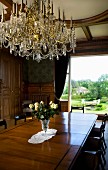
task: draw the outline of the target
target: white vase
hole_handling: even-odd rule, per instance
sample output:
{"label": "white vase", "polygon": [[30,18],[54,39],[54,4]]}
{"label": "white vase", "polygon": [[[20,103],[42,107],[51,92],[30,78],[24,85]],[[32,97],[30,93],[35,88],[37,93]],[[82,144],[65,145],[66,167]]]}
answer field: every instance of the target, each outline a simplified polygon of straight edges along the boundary
{"label": "white vase", "polygon": [[43,131],[47,132],[48,127],[49,129],[49,124],[50,120],[48,119],[49,120],[44,119],[46,120],[39,120],[41,121],[42,129]]}

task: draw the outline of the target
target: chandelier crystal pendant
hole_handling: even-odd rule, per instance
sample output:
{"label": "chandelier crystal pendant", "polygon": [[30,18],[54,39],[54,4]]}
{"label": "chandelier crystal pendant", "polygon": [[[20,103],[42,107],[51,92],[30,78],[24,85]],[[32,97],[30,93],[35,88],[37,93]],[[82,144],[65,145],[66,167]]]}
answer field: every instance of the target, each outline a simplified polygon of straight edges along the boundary
{"label": "chandelier crystal pendant", "polygon": [[19,6],[18,4],[13,2],[13,4],[10,19],[9,21],[5,21],[4,8],[3,10],[0,25],[0,47],[4,46],[6,48],[10,47],[10,53],[14,52],[14,55],[18,55],[22,57],[26,57],[27,60],[31,57],[38,62],[39,62],[43,59],[47,59],[48,58],[52,60],[54,58],[59,59],[59,56],[66,56],[66,52],[71,52],[71,51],[75,52],[76,42],[75,29],[73,26],[72,21],[72,17],[70,21],[70,25],[69,29],[66,25],[65,20],[65,15],[63,10],[63,16],[61,20],[60,15],[60,10],[58,7],[58,19],[54,16],[53,9],[53,2],[50,3],[50,0],[34,0],[33,4],[29,7],[28,8],[27,1],[26,2],[25,6],[22,0],[22,2],[20,6],[20,10],[18,10]]}

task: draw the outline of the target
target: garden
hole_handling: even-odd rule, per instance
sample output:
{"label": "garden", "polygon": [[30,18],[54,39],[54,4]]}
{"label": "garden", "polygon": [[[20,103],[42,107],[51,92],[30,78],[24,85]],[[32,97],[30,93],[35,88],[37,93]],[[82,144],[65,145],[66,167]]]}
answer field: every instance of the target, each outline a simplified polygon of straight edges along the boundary
{"label": "garden", "polygon": [[[74,106],[84,106],[85,110],[86,113],[90,113],[103,114],[108,112],[108,74],[104,74],[106,75],[101,75],[101,77],[97,80],[99,81],[94,82],[90,80],[83,80],[77,81],[71,80],[71,87],[72,85],[71,92],[72,96],[71,97],[71,105]],[[65,86],[63,93],[61,97],[61,99],[68,99],[68,81],[67,83],[66,81]]]}

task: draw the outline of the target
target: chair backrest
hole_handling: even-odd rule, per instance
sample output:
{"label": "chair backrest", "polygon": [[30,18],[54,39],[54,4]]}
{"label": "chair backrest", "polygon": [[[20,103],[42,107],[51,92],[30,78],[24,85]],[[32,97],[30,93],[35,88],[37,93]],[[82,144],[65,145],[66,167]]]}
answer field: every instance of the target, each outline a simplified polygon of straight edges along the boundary
{"label": "chair backrest", "polygon": [[22,108],[24,114],[25,112],[26,114],[31,116],[32,110],[33,109],[29,108],[29,104],[32,104],[34,102],[31,100],[24,100],[22,104]]}
{"label": "chair backrest", "polygon": [[50,100],[50,95],[44,94],[32,94],[30,97],[30,99],[34,102],[32,103],[36,102],[40,102],[42,101],[46,104],[49,104]]}
{"label": "chair backrest", "polygon": [[85,143],[84,148],[87,150],[93,150],[91,151],[96,150],[94,151],[99,150],[101,149],[101,142],[102,144],[101,139],[100,137],[95,137],[89,136],[91,137],[88,137]]}
{"label": "chair backrest", "polygon": [[108,114],[106,112],[103,117],[102,122],[101,128],[102,128],[104,132],[105,130],[106,122],[108,119]]}
{"label": "chair backrest", "polygon": [[71,112],[73,112],[73,110],[79,110],[77,111],[82,110],[84,114],[84,106],[71,106]]}
{"label": "chair backrest", "polygon": [[7,129],[7,123],[5,119],[0,119],[0,126],[4,126],[5,129]]}
{"label": "chair backrest", "polygon": [[79,156],[77,160],[73,169],[76,170],[82,169],[85,170],[99,170],[100,168],[100,154],[101,156],[100,150],[96,151],[82,150],[82,151]]}
{"label": "chair backrest", "polygon": [[92,170],[98,170],[99,168],[100,161],[101,151],[99,150],[97,151],[84,151],[82,156],[83,158],[82,164],[84,165],[83,169]]}
{"label": "chair backrest", "polygon": [[105,128],[106,126],[106,122],[108,119],[108,114],[106,112],[103,116],[101,125],[100,126],[98,129],[100,130],[98,131],[100,135],[100,137],[104,137]]}

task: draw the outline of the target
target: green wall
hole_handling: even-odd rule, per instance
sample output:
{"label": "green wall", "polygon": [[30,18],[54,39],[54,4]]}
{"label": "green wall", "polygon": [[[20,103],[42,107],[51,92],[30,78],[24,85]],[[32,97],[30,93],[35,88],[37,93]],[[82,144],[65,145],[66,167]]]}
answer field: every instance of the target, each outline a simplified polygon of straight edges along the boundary
{"label": "green wall", "polygon": [[35,83],[43,83],[50,82],[54,81],[54,61],[52,60],[47,59],[43,60],[38,63],[37,61],[33,61],[32,59],[28,60],[24,60],[23,65],[23,80],[24,82]]}

